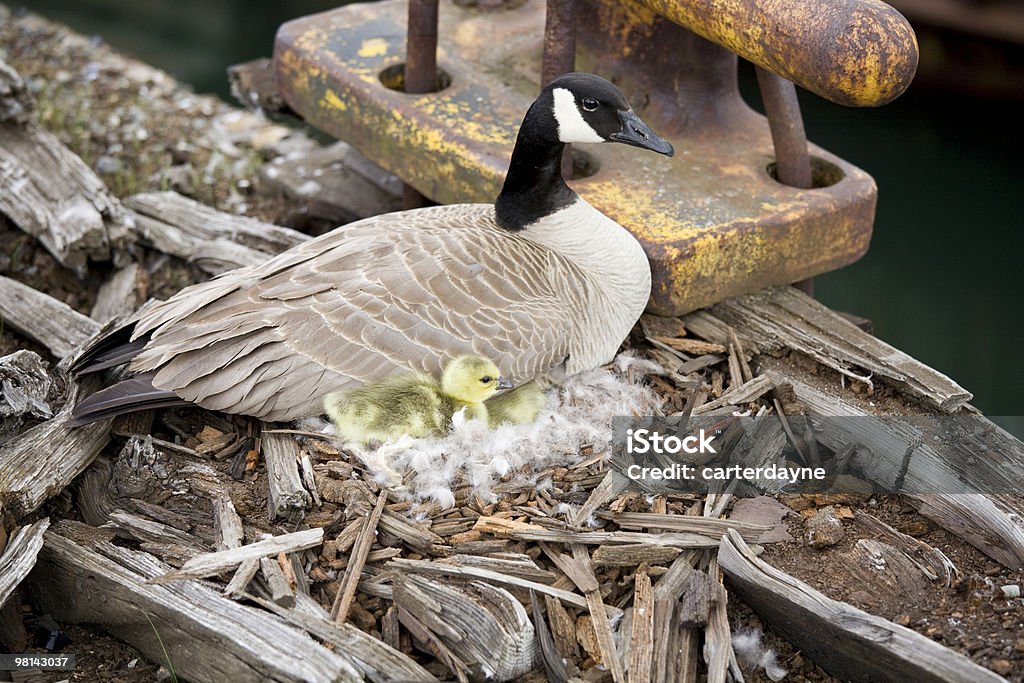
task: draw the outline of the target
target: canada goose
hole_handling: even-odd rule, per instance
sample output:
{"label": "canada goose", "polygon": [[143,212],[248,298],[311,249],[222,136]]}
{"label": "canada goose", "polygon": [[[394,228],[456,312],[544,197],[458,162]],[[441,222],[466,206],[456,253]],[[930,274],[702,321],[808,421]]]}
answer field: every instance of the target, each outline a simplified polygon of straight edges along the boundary
{"label": "canada goose", "polygon": [[261,264],[235,269],[146,308],[136,322],[88,349],[72,366],[78,373],[94,371],[127,362],[137,376],[94,394],[77,406],[70,424],[81,424],[114,414],[189,402],[211,409],[251,415],[272,422],[319,414],[325,395],[410,370],[437,374],[448,359],[471,353],[495,360],[503,375],[520,383],[548,374],[573,374],[609,362],[648,302],[651,283],[649,263],[641,246],[629,232],[582,200],[563,182],[559,163],[565,143],[620,142],[671,156],[674,148],[643,124],[615,85],[593,74],[571,73],[553,80],[531,105],[521,125],[501,192],[494,204],[447,205],[386,214],[351,223],[288,250]]}
{"label": "canada goose", "polygon": [[478,356],[466,355],[447,363],[440,382],[424,372],[391,376],[370,384],[349,390],[328,394],[324,402],[324,410],[335,425],[337,434],[347,441],[361,442],[394,440],[406,435],[416,438],[445,435],[451,427],[452,415],[463,409],[466,419],[488,420],[488,410],[484,403],[499,390],[511,388],[511,384],[502,376],[493,362]]}
{"label": "canada goose", "polygon": [[536,382],[528,382],[502,394],[489,398],[486,402],[488,424],[492,429],[504,423],[519,424],[528,424],[534,422],[546,401],[546,396]]}

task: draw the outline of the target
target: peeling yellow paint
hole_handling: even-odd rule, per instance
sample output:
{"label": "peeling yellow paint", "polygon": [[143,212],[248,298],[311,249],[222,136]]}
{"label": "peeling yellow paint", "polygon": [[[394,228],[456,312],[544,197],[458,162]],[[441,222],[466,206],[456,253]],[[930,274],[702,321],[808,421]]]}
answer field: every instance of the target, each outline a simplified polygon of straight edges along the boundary
{"label": "peeling yellow paint", "polygon": [[357,53],[360,57],[366,58],[379,57],[388,53],[388,42],[381,38],[371,38],[363,41],[360,48]]}

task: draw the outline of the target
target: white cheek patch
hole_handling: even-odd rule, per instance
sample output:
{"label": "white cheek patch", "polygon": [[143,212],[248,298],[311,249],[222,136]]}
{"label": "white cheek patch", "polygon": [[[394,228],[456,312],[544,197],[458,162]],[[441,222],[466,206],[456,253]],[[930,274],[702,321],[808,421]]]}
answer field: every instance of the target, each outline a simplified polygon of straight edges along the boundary
{"label": "white cheek patch", "polygon": [[565,143],[597,143],[606,141],[585,121],[577,107],[574,96],[569,90],[562,88],[555,88],[553,92],[554,104],[554,116],[558,125],[559,141]]}

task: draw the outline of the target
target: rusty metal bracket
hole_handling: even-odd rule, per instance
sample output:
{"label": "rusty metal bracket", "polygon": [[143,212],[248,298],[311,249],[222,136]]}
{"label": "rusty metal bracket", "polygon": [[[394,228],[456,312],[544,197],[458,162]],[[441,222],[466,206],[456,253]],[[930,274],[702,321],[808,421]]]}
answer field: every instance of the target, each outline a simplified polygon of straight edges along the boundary
{"label": "rusty metal bracket", "polygon": [[[650,311],[673,316],[733,295],[812,277],[856,260],[868,248],[877,192],[870,175],[805,140],[792,86],[779,75],[832,100],[859,106],[884,104],[904,90],[914,74],[917,52],[913,32],[898,13],[877,0],[719,0],[713,6],[691,0],[553,0],[551,9],[539,0],[505,0],[503,4],[441,1],[436,60],[446,87],[435,93],[411,94],[388,88],[405,58],[407,3],[401,0],[351,5],[283,25],[277,36],[274,58],[279,87],[288,104],[312,124],[348,142],[430,198],[441,203],[493,201],[500,188],[519,122],[540,86],[547,12],[575,11],[575,65],[617,82],[644,119],[676,146],[678,156],[669,160],[617,145],[578,145],[573,186],[583,197],[636,234],[651,259],[654,281]],[[737,88],[737,52],[766,71],[760,79],[772,125],[743,101]],[[549,48],[547,73],[565,69],[572,51]]]}

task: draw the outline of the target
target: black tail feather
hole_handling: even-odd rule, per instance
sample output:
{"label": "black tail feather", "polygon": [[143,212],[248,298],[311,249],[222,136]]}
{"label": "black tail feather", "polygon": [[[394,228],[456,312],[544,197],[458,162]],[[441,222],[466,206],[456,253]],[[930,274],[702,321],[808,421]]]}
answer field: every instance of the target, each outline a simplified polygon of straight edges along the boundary
{"label": "black tail feather", "polygon": [[76,375],[87,374],[118,366],[128,362],[142,350],[149,339],[148,334],[132,342],[131,337],[134,330],[134,322],[131,322],[94,341],[92,345],[85,348],[70,366],[70,371]]}
{"label": "black tail feather", "polygon": [[150,376],[140,376],[119,382],[95,393],[86,398],[73,409],[70,419],[65,423],[67,427],[81,426],[104,418],[145,409],[190,405],[171,391],[157,389],[152,386]]}

